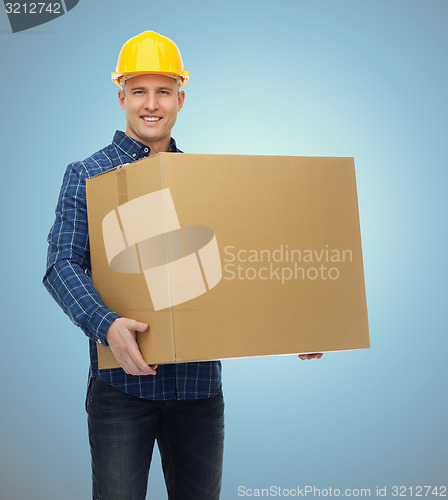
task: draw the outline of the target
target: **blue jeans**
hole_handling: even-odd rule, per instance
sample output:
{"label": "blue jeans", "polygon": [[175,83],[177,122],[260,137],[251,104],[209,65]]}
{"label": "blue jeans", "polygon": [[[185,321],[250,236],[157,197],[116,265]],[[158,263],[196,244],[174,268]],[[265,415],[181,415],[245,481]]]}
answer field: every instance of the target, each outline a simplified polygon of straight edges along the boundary
{"label": "blue jeans", "polygon": [[90,382],[86,402],[92,462],[93,500],[145,500],[148,478],[154,442],[158,442],[169,500],[218,500],[220,495],[223,457],[224,429],[224,405],[222,392],[209,399],[154,401],[131,396],[94,377]]}

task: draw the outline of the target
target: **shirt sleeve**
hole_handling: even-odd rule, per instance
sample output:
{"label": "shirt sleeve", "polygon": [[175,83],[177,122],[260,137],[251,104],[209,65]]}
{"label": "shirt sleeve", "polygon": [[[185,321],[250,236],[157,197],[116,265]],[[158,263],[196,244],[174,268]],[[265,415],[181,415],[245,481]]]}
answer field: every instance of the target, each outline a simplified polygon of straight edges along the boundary
{"label": "shirt sleeve", "polygon": [[83,330],[87,337],[106,346],[105,335],[110,325],[119,315],[107,308],[103,302],[91,279],[90,255],[86,198],[86,186],[87,170],[82,162],[69,164],[65,173],[56,209],[55,221],[48,236],[47,268],[43,281],[44,285],[55,300],[75,324]]}

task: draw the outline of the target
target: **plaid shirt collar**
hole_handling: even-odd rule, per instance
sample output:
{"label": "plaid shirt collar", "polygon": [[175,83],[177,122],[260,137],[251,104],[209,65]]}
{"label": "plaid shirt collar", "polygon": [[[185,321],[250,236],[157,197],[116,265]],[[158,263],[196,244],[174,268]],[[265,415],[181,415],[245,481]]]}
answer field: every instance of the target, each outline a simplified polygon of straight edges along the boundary
{"label": "plaid shirt collar", "polygon": [[[126,155],[130,157],[132,161],[146,157],[150,155],[150,147],[132,138],[121,131],[117,130],[115,133],[113,140],[113,145],[119,149]],[[177,147],[175,141],[171,136],[169,152],[181,152]]]}

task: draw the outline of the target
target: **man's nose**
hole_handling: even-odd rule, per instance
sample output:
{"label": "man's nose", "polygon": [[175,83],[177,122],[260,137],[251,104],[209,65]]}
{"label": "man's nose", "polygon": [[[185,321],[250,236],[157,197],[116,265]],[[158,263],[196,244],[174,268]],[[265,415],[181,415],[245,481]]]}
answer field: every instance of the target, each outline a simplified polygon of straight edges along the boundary
{"label": "man's nose", "polygon": [[149,92],[147,95],[146,103],[145,104],[148,110],[152,111],[158,109],[159,104],[158,103],[158,99],[156,93]]}

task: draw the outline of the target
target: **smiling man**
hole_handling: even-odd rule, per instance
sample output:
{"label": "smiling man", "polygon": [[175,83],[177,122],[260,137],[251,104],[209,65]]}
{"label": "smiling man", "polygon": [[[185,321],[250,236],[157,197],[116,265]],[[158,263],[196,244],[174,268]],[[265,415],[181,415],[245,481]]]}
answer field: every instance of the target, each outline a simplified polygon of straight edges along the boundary
{"label": "smiling man", "polygon": [[[159,447],[169,498],[181,500],[216,500],[220,497],[223,455],[224,427],[224,405],[221,387],[221,365],[219,361],[151,366],[146,365],[136,342],[136,333],[148,330],[148,325],[119,315],[105,306],[91,280],[85,182],[87,178],[159,152],[181,152],[170,134],[185,100],[183,87],[188,79],[179,50],[172,40],[149,30],[127,41],[122,47],[112,79],[120,87],[118,98],[126,118],[126,132],[117,131],[111,144],[82,161],[72,163],[67,167],[56,210],[56,218],[48,236],[49,248],[44,284],[51,294],[76,325],[84,331],[90,342],[90,371],[86,403],[92,461],[93,500],[145,500],[148,477],[154,443]],[[121,365],[120,369],[98,370],[97,343],[108,346]]]}

